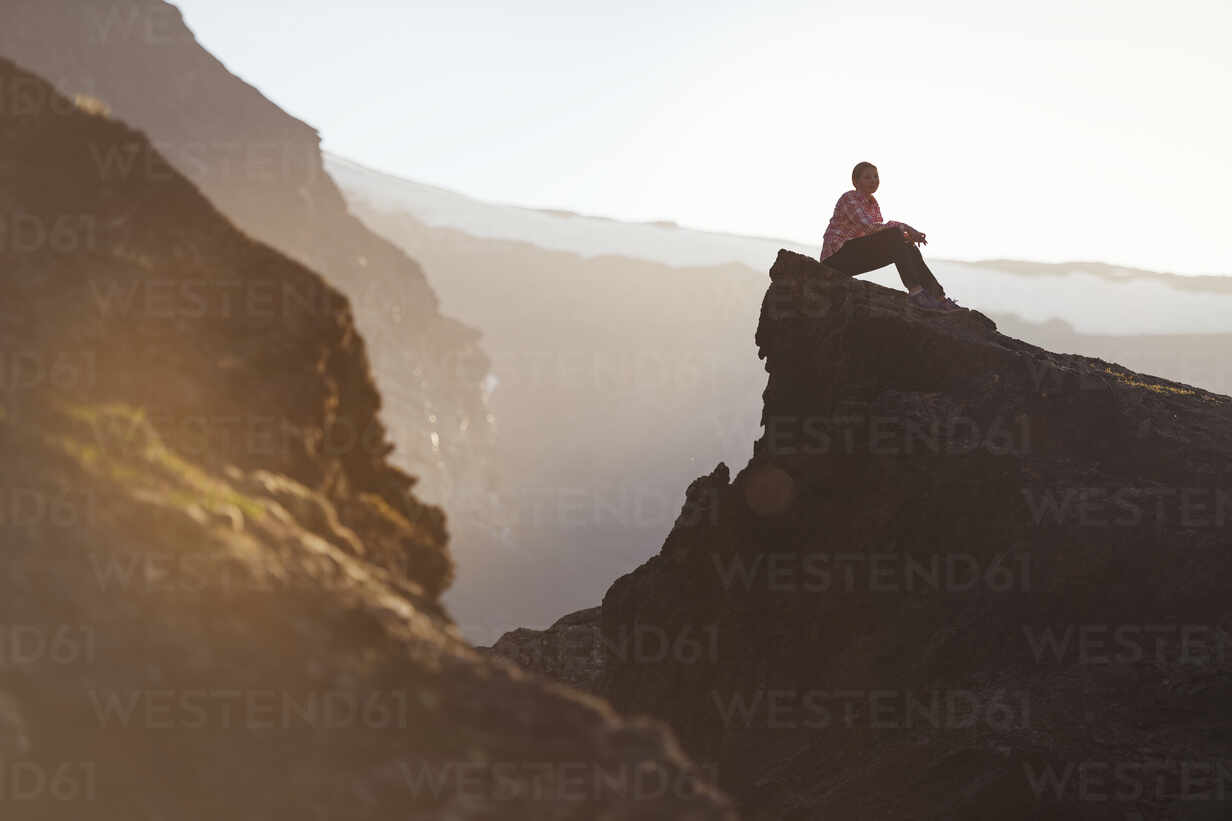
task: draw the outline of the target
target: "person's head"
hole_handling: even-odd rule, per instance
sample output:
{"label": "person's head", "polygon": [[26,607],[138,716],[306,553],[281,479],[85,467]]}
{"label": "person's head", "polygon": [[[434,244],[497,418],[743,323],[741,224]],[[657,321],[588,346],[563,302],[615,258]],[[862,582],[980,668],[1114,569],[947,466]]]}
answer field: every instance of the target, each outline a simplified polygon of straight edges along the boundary
{"label": "person's head", "polygon": [[876,167],[868,162],[860,162],[853,168],[852,175],[853,186],[862,193],[870,195],[876,191],[879,186],[879,179]]}

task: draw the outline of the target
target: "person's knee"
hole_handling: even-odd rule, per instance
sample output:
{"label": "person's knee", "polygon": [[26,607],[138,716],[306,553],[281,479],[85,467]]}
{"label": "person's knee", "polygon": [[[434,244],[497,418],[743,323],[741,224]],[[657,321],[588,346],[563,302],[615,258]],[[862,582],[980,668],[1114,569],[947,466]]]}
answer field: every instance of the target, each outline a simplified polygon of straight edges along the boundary
{"label": "person's knee", "polygon": [[882,241],[896,248],[906,248],[913,247],[909,241],[907,236],[901,228],[893,227],[882,229]]}
{"label": "person's knee", "polygon": [[867,236],[870,245],[874,245],[881,248],[895,248],[903,244],[904,238],[899,230],[891,227],[881,229]]}
{"label": "person's knee", "polygon": [[896,231],[885,240],[888,249],[897,257],[904,256],[909,256],[914,252],[918,252],[916,248],[899,232]]}

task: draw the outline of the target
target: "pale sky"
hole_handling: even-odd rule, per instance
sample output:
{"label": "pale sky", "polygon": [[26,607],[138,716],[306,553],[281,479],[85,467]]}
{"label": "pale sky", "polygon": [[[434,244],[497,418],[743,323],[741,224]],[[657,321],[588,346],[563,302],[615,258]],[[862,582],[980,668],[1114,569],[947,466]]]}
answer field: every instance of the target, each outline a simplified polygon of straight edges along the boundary
{"label": "pale sky", "polygon": [[436,4],[367,0],[178,0],[188,23],[204,46],[284,109],[319,129],[325,149],[376,168],[486,200],[637,220],[667,219],[701,229],[787,238],[816,246],[854,164],[865,159],[879,166],[882,214],[928,233],[926,255],[954,259],[1005,257],[1045,261],[1092,260],[1185,274],[1232,274],[1226,197],[1232,190],[1232,47],[1232,3],[1227,0],[1042,0],[1015,4],[993,0],[886,0],[868,4],[763,0],[737,5],[715,2],[601,3],[532,0],[496,6],[462,0]]}

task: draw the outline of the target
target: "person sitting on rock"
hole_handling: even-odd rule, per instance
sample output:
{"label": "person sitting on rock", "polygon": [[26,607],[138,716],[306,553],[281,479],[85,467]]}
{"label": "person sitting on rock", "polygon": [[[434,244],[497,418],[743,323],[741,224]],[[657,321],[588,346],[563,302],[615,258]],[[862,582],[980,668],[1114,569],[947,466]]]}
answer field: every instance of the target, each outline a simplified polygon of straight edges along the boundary
{"label": "person sitting on rock", "polygon": [[918,247],[912,243],[927,243],[925,234],[904,223],[893,221],[883,223],[879,205],[873,195],[879,186],[877,167],[867,162],[860,162],[852,170],[852,180],[855,188],[844,193],[838,200],[824,238],[820,258],[822,263],[852,277],[894,263],[908,293],[908,303],[922,309],[941,312],[967,310],[948,297],[926,264]]}

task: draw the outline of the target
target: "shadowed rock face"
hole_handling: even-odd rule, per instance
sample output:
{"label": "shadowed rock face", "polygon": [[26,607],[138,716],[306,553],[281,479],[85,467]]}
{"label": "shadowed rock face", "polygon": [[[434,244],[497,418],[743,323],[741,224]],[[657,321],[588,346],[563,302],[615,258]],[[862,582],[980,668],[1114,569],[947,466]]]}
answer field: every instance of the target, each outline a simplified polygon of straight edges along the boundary
{"label": "shadowed rock face", "polygon": [[[378,414],[382,403],[369,369],[366,350],[345,298],[318,275],[237,231],[192,185],[160,159],[158,175],[106,180],[93,173],[92,154],[131,143],[153,152],[144,137],[121,123],[84,113],[37,78],[4,61],[4,89],[25,88],[30,101],[1,108],[5,154],[14,161],[3,179],[6,337],[15,358],[7,365],[11,385],[79,389],[97,407],[119,402],[142,411],[169,447],[186,459],[219,470],[228,465],[283,475],[325,496],[348,528],[365,525],[367,556],[415,584],[433,601],[453,577],[442,511],[419,503],[408,491],[415,479],[386,460],[392,448]],[[264,491],[294,510],[299,504],[274,481]]]}
{"label": "shadowed rock face", "polygon": [[521,666],[580,689],[594,692],[603,672],[604,656],[599,627],[600,607],[593,607],[564,616],[545,630],[522,628],[507,632],[490,648],[478,648],[514,661]]}
{"label": "shadowed rock face", "polygon": [[[477,331],[439,313],[437,299],[417,262],[354,219],[324,168],[316,130],[282,111],[201,47],[175,7],[159,0],[98,3],[91,0],[12,0],[0,6],[0,54],[47,79],[69,100],[82,95],[150,138],[91,148],[85,156],[91,176],[119,184],[135,179],[152,180],[165,176],[168,164],[189,179],[240,229],[314,270],[349,298],[386,404],[384,416],[398,450],[395,461],[418,474],[421,496],[438,502],[450,481],[483,473],[489,426],[481,385],[489,367]],[[6,102],[18,108],[32,98],[24,88],[7,89]]]}
{"label": "shadowed rock face", "polygon": [[783,250],[772,268],[756,339],[769,376],[755,458],[732,479],[724,465],[690,485],[683,511],[658,555],[611,586],[601,608],[604,649],[640,627],[671,638],[716,636],[716,643],[659,657],[606,653],[599,689],[617,706],[667,719],[696,758],[717,763],[723,785],[751,818],[1219,818],[1227,816],[1232,749],[1231,678],[1232,400],[1095,359],[1055,354],[1002,335],[978,312],[937,316],[908,309],[901,293],[838,276],[812,260]]}
{"label": "shadowed rock face", "polygon": [[240,233],[189,182],[162,162],[158,176],[102,180],[91,172],[91,151],[135,143],[152,152],[144,137],[120,123],[84,112],[35,77],[0,59],[0,89],[24,88],[40,103],[0,107],[0,348],[3,392],[0,419],[0,811],[5,819],[245,819],[731,819],[729,805],[657,722],[622,720],[605,703],[536,679],[465,645],[436,602],[450,572],[442,514],[410,494],[411,477],[393,466],[364,346],[345,299],[316,274]]}

